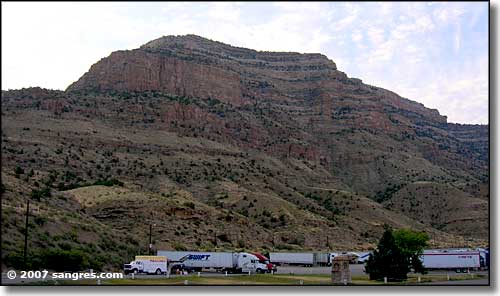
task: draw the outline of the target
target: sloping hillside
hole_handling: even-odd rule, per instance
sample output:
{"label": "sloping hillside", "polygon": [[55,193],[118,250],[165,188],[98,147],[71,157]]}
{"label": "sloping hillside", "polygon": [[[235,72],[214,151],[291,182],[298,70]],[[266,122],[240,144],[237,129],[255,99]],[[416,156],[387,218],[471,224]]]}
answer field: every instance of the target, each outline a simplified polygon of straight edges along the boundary
{"label": "sloping hillside", "polygon": [[488,127],[450,124],[437,112],[385,90],[365,84],[338,71],[334,63],[321,54],[271,53],[233,47],[196,36],[164,36],[135,50],[116,52],[98,62],[80,79],[63,92],[34,88],[2,92],[2,215],[2,247],[5,257],[22,249],[23,208],[28,197],[41,225],[34,222],[30,241],[34,248],[79,248],[88,253],[96,249],[115,258],[107,263],[117,266],[139,251],[146,252],[149,242],[149,225],[153,223],[154,248],[267,250],[274,249],[366,249],[373,247],[383,230],[383,224],[425,230],[430,234],[433,246],[471,246],[488,245]]}

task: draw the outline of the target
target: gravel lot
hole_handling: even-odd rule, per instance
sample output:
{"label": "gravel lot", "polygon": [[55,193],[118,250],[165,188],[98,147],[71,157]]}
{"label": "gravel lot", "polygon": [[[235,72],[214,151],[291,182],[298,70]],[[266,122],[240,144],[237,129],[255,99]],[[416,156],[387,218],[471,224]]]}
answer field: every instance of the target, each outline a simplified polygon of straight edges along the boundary
{"label": "gravel lot", "polygon": [[[289,273],[298,274],[330,274],[333,267],[311,267],[289,266],[278,266],[277,271],[278,274],[291,274]],[[351,275],[364,275],[364,264],[350,264]]]}

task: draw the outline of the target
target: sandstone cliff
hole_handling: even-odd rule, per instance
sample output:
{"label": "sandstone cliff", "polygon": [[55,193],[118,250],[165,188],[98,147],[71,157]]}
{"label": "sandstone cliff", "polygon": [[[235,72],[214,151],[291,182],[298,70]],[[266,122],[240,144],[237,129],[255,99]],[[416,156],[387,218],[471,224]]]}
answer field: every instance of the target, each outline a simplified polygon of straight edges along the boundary
{"label": "sandstone cliff", "polygon": [[[237,105],[273,100],[286,101],[292,104],[308,102],[318,108],[322,108],[326,115],[331,115],[337,106],[341,108],[348,103],[354,103],[364,110],[368,109],[373,110],[375,116],[384,112],[384,108],[407,113],[416,120],[427,120],[437,123],[445,123],[447,119],[434,110],[427,109],[423,105],[402,98],[392,92],[363,84],[360,79],[348,78],[346,74],[337,70],[335,63],[322,54],[303,54],[287,52],[264,52],[234,47],[193,35],[164,37],[151,41],[135,50],[115,52],[97,63],[80,79],[68,87],[68,91],[88,90],[145,91],[149,90],[166,92],[174,95],[204,98],[214,98]],[[388,126],[387,122],[374,122],[373,125]]]}

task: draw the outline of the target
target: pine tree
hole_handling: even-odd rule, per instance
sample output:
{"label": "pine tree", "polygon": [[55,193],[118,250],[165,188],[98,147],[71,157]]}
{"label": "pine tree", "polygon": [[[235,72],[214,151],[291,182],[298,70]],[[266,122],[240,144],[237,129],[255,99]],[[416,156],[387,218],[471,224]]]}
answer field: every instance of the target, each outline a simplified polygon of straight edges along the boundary
{"label": "pine tree", "polygon": [[407,279],[407,274],[410,270],[410,260],[399,248],[395,240],[392,229],[386,226],[384,233],[375,251],[370,255],[366,265],[365,270],[369,275],[371,280],[382,280],[385,276],[390,281],[399,281]]}

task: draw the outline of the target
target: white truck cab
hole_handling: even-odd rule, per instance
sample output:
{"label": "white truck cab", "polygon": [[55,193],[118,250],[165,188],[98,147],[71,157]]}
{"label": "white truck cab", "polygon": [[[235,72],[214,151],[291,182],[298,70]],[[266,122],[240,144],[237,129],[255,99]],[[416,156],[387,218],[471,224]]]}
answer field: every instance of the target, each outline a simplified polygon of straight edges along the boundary
{"label": "white truck cab", "polygon": [[244,273],[263,273],[267,272],[268,268],[269,267],[265,264],[261,263],[258,257],[252,254],[248,253],[239,253],[237,259],[237,266],[240,271]]}
{"label": "white truck cab", "polygon": [[132,273],[136,274],[140,273],[155,274],[159,275],[167,272],[167,266],[168,264],[166,256],[136,256],[134,261],[133,261],[128,264],[124,264],[124,273],[127,274]]}

